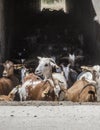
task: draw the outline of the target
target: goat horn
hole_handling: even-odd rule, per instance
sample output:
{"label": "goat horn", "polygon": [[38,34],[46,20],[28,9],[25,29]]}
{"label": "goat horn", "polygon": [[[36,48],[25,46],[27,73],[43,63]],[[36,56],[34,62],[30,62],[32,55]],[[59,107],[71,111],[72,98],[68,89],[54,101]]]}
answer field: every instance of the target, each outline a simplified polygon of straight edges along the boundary
{"label": "goat horn", "polygon": [[91,71],[93,71],[93,67],[83,66],[81,66],[81,69]]}
{"label": "goat horn", "polygon": [[40,61],[42,58],[43,57],[37,56],[37,57]]}
{"label": "goat horn", "polygon": [[21,69],[24,65],[25,64],[14,64],[13,67],[15,67],[17,69]]}
{"label": "goat horn", "polygon": [[54,66],[59,69],[60,67],[57,65]]}
{"label": "goat horn", "polygon": [[59,58],[62,59],[68,60],[70,58],[66,56],[66,57]]}
{"label": "goat horn", "polygon": [[85,57],[83,56],[79,56],[81,55],[75,57],[76,61],[77,59],[81,59]]}

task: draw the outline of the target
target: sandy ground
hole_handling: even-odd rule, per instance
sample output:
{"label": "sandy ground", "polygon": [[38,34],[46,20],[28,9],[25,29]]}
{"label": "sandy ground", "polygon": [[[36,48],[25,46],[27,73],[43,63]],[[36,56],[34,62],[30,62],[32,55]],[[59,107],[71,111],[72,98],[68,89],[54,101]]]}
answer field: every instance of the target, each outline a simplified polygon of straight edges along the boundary
{"label": "sandy ground", "polygon": [[81,103],[63,102],[48,102],[34,101],[30,101],[28,102],[0,102],[0,130],[42,130],[86,130],[100,130],[100,103],[85,103],[79,104]]}
{"label": "sandy ground", "polygon": [[18,101],[14,101],[10,102],[12,101],[6,102],[0,101],[0,106],[67,106],[71,105],[69,106],[78,105],[100,105],[100,102],[82,102],[84,103],[76,102],[74,103],[70,101],[20,101],[16,102]]}

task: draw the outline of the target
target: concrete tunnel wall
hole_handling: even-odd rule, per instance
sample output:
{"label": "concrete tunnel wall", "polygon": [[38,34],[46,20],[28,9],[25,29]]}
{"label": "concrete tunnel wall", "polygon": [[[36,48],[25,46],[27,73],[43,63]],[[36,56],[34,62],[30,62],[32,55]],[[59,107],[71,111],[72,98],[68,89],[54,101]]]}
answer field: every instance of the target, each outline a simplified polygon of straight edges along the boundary
{"label": "concrete tunnel wall", "polygon": [[[10,56],[10,51],[13,44],[13,39],[16,34],[15,33],[15,28],[18,24],[16,21],[17,18],[23,17],[23,15],[26,15],[26,17],[34,12],[38,12],[40,9],[40,1],[38,0],[19,0],[21,1],[15,0],[0,0],[0,52],[1,58],[0,60],[3,61],[9,58]],[[94,21],[94,17],[97,15],[100,19],[100,13],[97,12],[100,12],[100,8],[98,8],[100,2],[98,3],[99,0],[66,0],[66,5],[68,2],[69,11],[72,15],[77,20],[82,31],[85,39],[85,46],[89,48],[89,50],[90,54],[94,54],[93,58],[95,63],[100,63],[100,61],[98,57],[98,54],[100,54],[100,43],[100,37],[99,39],[100,33],[100,26],[98,21]],[[20,17],[16,16],[20,13]],[[22,24],[19,18],[19,23]],[[95,49],[97,51],[94,51],[94,47]]]}
{"label": "concrete tunnel wall", "polygon": [[4,58],[5,56],[4,52],[5,50],[5,26],[4,13],[4,0],[0,0],[0,61],[1,63]]}

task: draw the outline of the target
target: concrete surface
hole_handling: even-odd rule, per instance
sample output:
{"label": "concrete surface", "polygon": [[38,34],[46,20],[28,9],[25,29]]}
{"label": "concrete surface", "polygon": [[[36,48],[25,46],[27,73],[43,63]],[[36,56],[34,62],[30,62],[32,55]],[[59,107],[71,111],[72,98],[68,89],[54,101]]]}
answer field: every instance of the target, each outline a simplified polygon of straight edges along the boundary
{"label": "concrete surface", "polygon": [[75,105],[71,106],[0,106],[0,130],[100,130],[100,106],[98,105]]}

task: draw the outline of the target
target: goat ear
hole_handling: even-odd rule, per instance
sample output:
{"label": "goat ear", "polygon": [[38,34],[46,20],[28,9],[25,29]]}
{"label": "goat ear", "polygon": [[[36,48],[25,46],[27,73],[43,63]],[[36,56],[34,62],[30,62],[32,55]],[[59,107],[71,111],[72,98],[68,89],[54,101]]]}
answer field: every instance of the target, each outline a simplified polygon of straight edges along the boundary
{"label": "goat ear", "polygon": [[72,58],[76,57],[75,56],[74,52],[73,54],[69,54],[69,59]]}
{"label": "goat ear", "polygon": [[92,70],[93,72],[93,67],[83,66],[81,66],[82,71],[83,70],[87,70],[91,72]]}
{"label": "goat ear", "polygon": [[78,59],[83,59],[85,57],[83,56],[79,56],[81,55],[75,57],[76,61]]}
{"label": "goat ear", "polygon": [[15,64],[13,65],[14,69],[18,70],[22,69],[23,65],[24,64]]}
{"label": "goat ear", "polygon": [[54,63],[55,64],[56,64],[54,59],[52,58],[50,58],[50,62]]}
{"label": "goat ear", "polygon": [[37,57],[40,61],[42,58],[43,57],[37,56]]}
{"label": "goat ear", "polygon": [[15,64],[13,65],[14,69],[17,69],[17,65]]}
{"label": "goat ear", "polygon": [[51,66],[58,68],[58,67],[54,59],[53,58],[49,58],[50,60],[50,61]]}
{"label": "goat ear", "polygon": [[69,58],[70,57],[73,55],[69,54]]}
{"label": "goat ear", "polygon": [[70,58],[66,56],[67,57],[63,57],[60,59],[64,60],[68,60]]}
{"label": "goat ear", "polygon": [[52,67],[55,67],[56,69],[60,67],[56,64],[56,63],[51,61],[50,63]]}
{"label": "goat ear", "polygon": [[75,56],[74,52],[73,54],[69,53],[69,57]]}

